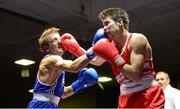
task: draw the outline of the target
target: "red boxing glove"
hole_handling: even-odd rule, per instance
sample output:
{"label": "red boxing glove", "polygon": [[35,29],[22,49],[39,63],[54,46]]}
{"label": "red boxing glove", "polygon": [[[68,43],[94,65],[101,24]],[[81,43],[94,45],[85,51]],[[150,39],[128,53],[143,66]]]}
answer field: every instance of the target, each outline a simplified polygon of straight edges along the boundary
{"label": "red boxing glove", "polygon": [[118,51],[113,42],[106,38],[104,38],[100,39],[93,47],[93,50],[95,54],[103,58],[109,62],[114,66],[119,67],[117,68],[122,68],[122,67],[126,62],[121,56]]}
{"label": "red boxing glove", "polygon": [[78,57],[85,54],[87,52],[81,47],[80,46],[76,40],[71,34],[67,33],[66,33],[62,35],[61,38],[61,45],[65,51],[67,51],[74,55]]}

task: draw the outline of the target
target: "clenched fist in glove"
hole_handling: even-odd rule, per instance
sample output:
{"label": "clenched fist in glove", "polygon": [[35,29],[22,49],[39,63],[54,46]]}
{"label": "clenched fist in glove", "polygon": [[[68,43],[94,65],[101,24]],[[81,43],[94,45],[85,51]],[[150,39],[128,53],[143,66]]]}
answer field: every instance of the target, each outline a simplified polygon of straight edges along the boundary
{"label": "clenched fist in glove", "polygon": [[123,68],[122,67],[126,62],[125,58],[124,60],[123,58],[119,53],[113,42],[106,38],[103,38],[101,39],[97,42],[96,43],[93,47],[93,50],[95,54],[103,58],[109,62],[114,66],[119,68]]}
{"label": "clenched fist in glove", "polygon": [[78,57],[85,54],[86,51],[81,47],[80,46],[76,40],[71,34],[67,33],[66,33],[62,35],[61,38],[61,45],[65,51],[67,51],[74,55]]}
{"label": "clenched fist in glove", "polygon": [[91,68],[86,68],[82,69],[79,73],[78,80],[77,80],[71,84],[71,86],[74,92],[77,92],[84,89],[85,88],[89,87],[96,84],[98,81],[98,75],[95,69]]}

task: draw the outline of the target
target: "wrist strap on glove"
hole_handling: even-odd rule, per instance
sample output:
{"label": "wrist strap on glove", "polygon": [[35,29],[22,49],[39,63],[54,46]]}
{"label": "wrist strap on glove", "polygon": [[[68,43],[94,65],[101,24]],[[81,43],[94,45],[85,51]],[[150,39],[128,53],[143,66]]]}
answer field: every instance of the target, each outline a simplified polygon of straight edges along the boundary
{"label": "wrist strap on glove", "polygon": [[88,59],[92,59],[96,56],[95,53],[86,52],[86,55]]}

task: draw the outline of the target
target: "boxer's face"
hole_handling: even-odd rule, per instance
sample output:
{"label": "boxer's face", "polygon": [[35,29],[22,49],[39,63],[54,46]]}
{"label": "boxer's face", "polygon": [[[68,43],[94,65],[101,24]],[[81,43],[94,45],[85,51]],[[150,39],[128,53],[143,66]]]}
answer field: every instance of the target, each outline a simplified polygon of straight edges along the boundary
{"label": "boxer's face", "polygon": [[114,40],[116,43],[117,39],[118,41],[120,37],[118,36],[121,36],[123,31],[123,25],[122,21],[117,22],[110,18],[111,17],[107,17],[105,18],[104,18],[102,22],[103,22],[104,29],[105,31],[108,35],[110,40]]}
{"label": "boxer's face", "polygon": [[62,55],[64,52],[64,51],[60,43],[61,43],[60,40],[61,37],[60,36],[58,33],[54,33],[51,38],[50,44],[50,48],[53,53],[56,54]]}
{"label": "boxer's face", "polygon": [[163,89],[168,85],[170,81],[166,74],[162,73],[158,73],[160,74],[157,74],[155,80],[156,78],[156,80],[160,85]]}
{"label": "boxer's face", "polygon": [[103,22],[104,29],[105,31],[108,35],[110,39],[111,40],[115,40],[119,37],[117,37],[119,34],[121,29],[119,27],[119,22],[116,22],[109,17],[108,17],[104,19],[103,19],[102,23]]}

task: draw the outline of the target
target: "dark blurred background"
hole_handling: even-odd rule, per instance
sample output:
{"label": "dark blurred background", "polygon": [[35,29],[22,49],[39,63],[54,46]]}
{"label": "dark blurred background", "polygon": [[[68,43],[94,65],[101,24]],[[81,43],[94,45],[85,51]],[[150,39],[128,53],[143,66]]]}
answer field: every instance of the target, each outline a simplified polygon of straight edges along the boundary
{"label": "dark blurred background", "polygon": [[[98,28],[102,27],[97,16],[100,11],[109,7],[120,7],[125,9],[128,11],[131,20],[130,25],[130,32],[140,32],[147,36],[152,47],[153,51],[154,63],[155,71],[163,70],[168,72],[170,75],[172,87],[180,88],[180,30],[179,32],[180,24],[180,0],[0,0],[0,60],[1,72],[0,81],[1,85],[0,96],[2,100],[0,103],[0,108],[25,108],[32,97],[32,93],[29,93],[28,90],[33,88],[35,78],[39,63],[43,54],[39,52],[37,40],[44,29],[51,25],[60,27],[62,33],[68,32],[74,35],[74,36],[83,48],[87,49],[91,46],[91,42],[94,34]],[[85,90],[81,93],[70,97],[61,101],[59,106],[63,108],[69,107],[98,108],[116,108],[117,106],[119,91],[119,86],[116,82],[112,74],[110,64],[106,63],[99,67],[91,65],[87,67],[94,67],[98,72],[100,76],[104,76],[113,77],[112,81],[106,83],[102,83],[103,89],[98,84]],[[22,58],[33,59],[36,63],[28,67],[24,67],[14,64],[14,61]],[[78,78],[76,74],[70,74],[66,73],[66,85],[69,85]],[[28,69],[30,73],[29,77],[21,78],[21,71]],[[65,59],[75,59],[75,57],[67,53],[64,56]]]}

